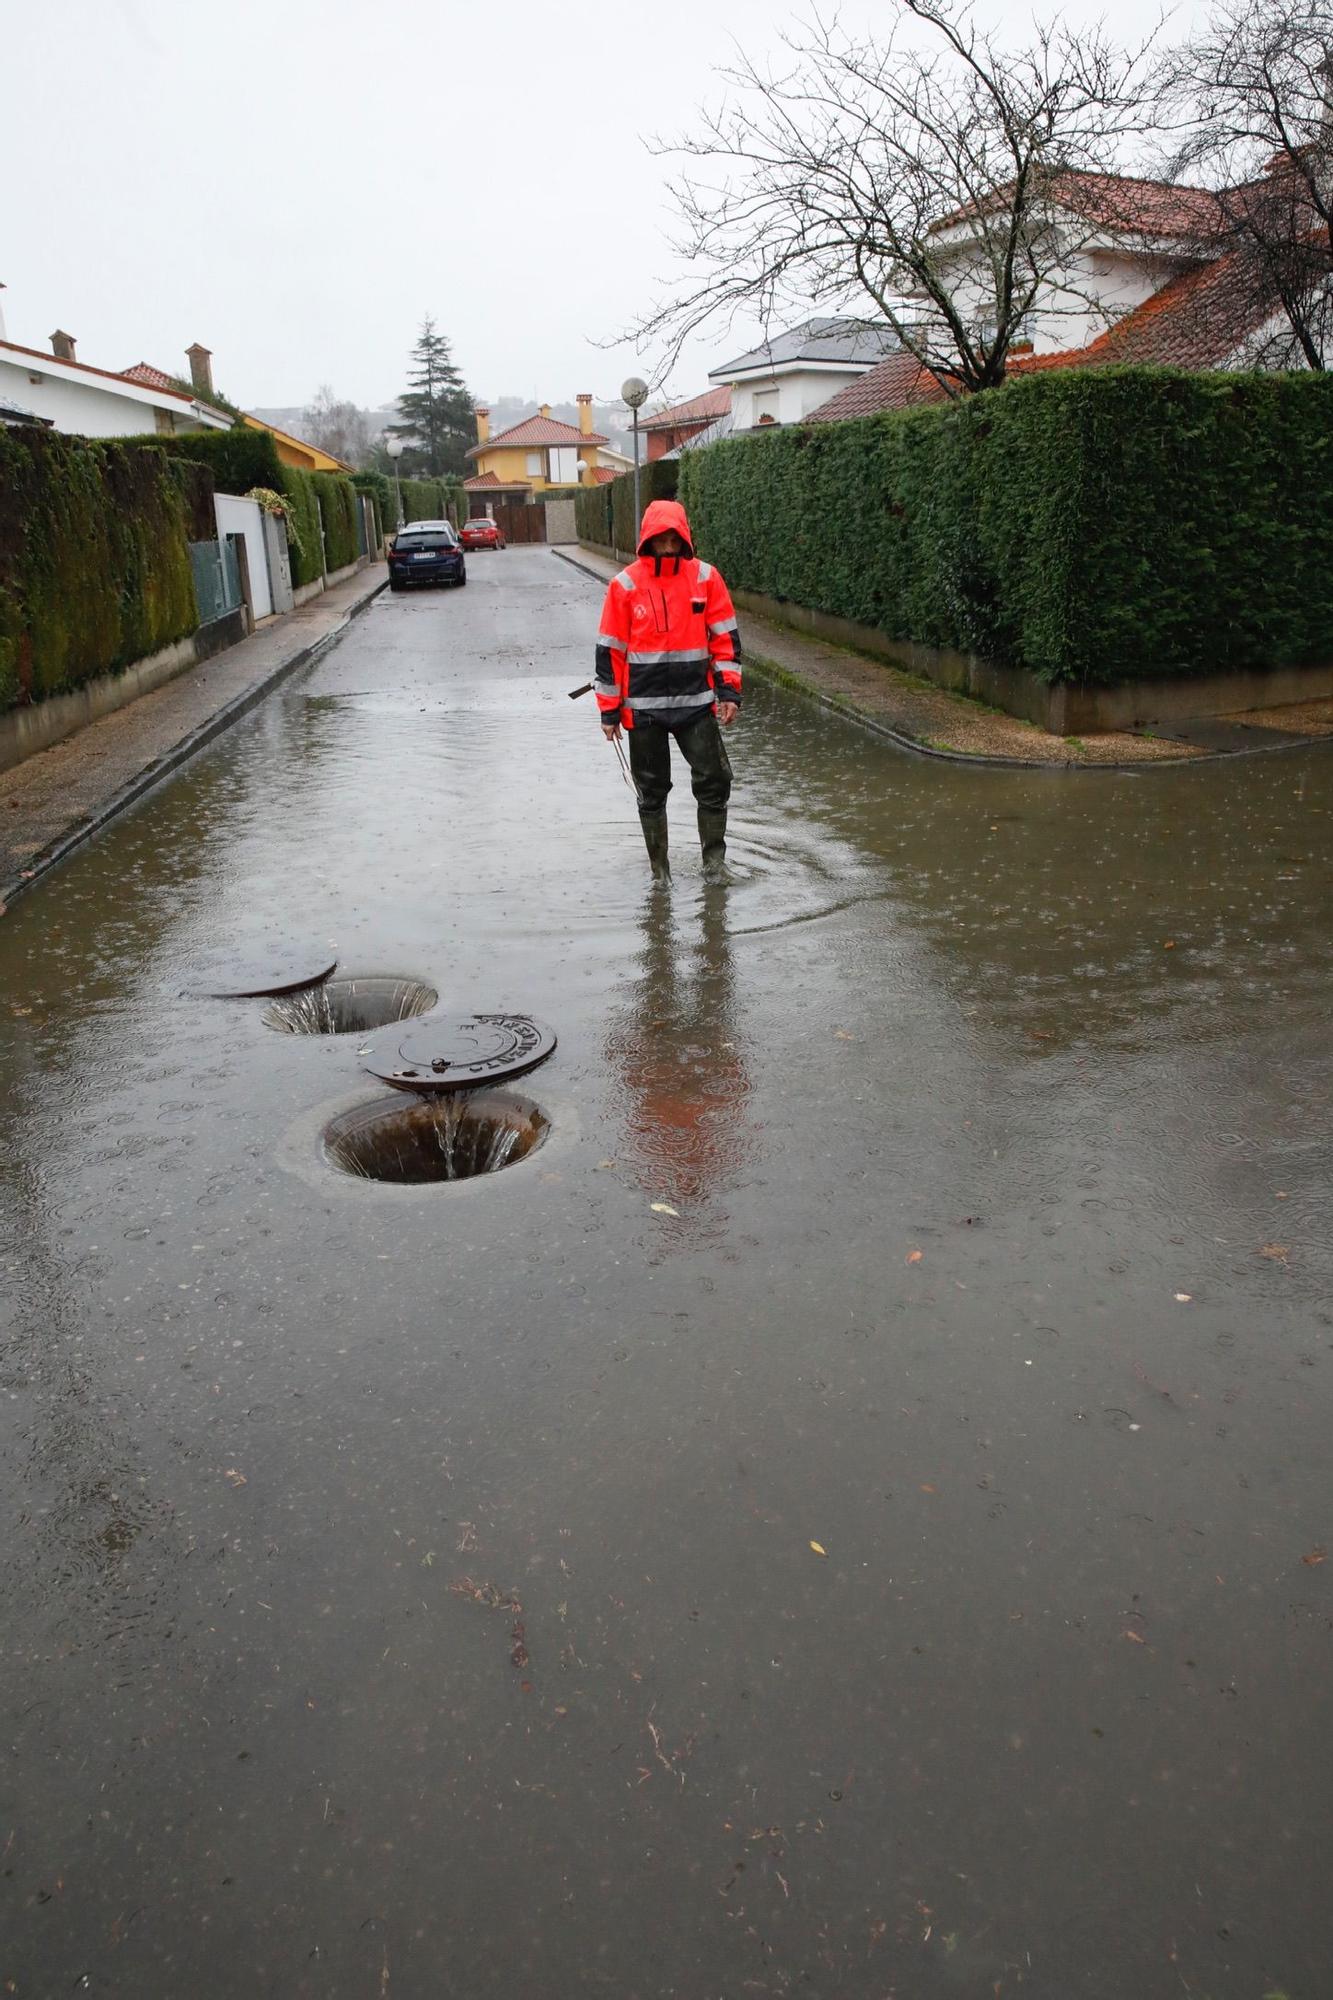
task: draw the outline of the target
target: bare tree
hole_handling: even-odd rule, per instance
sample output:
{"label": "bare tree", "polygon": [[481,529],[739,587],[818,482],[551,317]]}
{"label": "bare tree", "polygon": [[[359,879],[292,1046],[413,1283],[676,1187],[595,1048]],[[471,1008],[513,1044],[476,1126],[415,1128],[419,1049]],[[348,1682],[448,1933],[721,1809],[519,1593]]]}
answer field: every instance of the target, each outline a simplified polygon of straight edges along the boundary
{"label": "bare tree", "polygon": [[1325,0],[1221,0],[1201,33],[1166,56],[1160,78],[1163,97],[1184,132],[1171,164],[1178,175],[1205,182],[1215,191],[1216,221],[1200,238],[1200,253],[1228,258],[1227,310],[1249,330],[1241,339],[1247,359],[1260,366],[1325,368],[1333,351],[1333,61],[1333,11]]}
{"label": "bare tree", "polygon": [[1112,166],[1124,141],[1150,121],[1144,95],[1153,38],[1133,52],[1117,48],[1097,28],[1079,34],[1057,23],[1038,27],[1031,45],[1013,51],[979,30],[955,0],[897,0],[897,22],[886,40],[859,39],[816,17],[803,40],[785,36],[782,68],[742,60],[723,74],[733,93],[695,135],[654,147],[708,164],[708,178],[689,167],[672,188],[685,229],[676,247],[691,267],[684,289],[629,330],[637,345],[665,348],[664,373],[686,339],[707,321],[744,314],[768,322],[821,306],[858,311],[885,326],[951,394],[1002,382],[1010,347],[1034,308],[1087,315],[1090,303],[1070,275],[1081,239],[1143,225],[1133,214],[1080,213],[1079,191]]}
{"label": "bare tree", "polygon": [[304,438],[353,467],[361,467],[367,463],[373,449],[374,437],[369,415],[352,402],[339,399],[330,385],[323,384],[311,404],[303,412],[301,421]]}

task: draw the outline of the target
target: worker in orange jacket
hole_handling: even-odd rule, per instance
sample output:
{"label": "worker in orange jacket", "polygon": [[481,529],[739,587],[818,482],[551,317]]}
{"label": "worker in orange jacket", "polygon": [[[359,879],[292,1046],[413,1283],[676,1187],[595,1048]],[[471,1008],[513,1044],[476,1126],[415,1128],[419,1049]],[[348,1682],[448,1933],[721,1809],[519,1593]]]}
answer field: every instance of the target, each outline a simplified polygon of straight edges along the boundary
{"label": "worker in orange jacket", "polygon": [[608,740],[626,731],[642,826],[654,880],[669,880],[666,804],[671,785],[671,745],[673,738],[690,766],[706,880],[725,880],[725,837],[732,772],[719,727],[729,727],[737,715],[741,697],[740,641],[732,599],[719,572],[696,558],[685,508],[673,500],[654,500],[644,512],[636,561],[613,578],[605,597],[597,643],[595,689],[601,725]]}

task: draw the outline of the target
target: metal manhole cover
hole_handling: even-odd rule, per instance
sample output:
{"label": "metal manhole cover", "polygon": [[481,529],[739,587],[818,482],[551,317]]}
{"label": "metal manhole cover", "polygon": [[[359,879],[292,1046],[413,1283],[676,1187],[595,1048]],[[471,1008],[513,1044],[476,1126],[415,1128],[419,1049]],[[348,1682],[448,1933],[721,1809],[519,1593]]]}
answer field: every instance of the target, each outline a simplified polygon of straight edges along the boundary
{"label": "metal manhole cover", "polygon": [[428,1092],[467,1089],[521,1075],[546,1059],[556,1047],[555,1032],[523,1014],[480,1014],[463,1017],[426,1019],[412,1024],[408,1031],[387,1036],[370,1050],[364,1066],[369,1073],[395,1088]]}
{"label": "metal manhole cover", "polygon": [[232,983],[222,988],[209,990],[207,998],[234,999],[274,996],[296,992],[319,985],[330,978],[338,963],[336,958],[325,962],[322,958],[309,964],[296,960],[244,965],[232,975]]}

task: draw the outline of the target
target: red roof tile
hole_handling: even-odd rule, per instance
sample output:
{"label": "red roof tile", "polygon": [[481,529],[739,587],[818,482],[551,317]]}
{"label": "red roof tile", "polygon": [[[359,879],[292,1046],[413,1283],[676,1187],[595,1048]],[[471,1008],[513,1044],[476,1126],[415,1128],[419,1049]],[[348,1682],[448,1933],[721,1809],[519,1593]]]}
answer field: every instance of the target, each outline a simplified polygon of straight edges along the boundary
{"label": "red roof tile", "polygon": [[609,483],[620,476],[614,468],[608,466],[592,468],[592,477],[594,482],[600,485]]}
{"label": "red roof tile", "polygon": [[945,400],[947,392],[910,352],[893,355],[838,391],[807,415],[806,422],[841,421],[882,411]]}
{"label": "red roof tile", "polygon": [[[1098,173],[1071,171],[1055,175],[1051,185],[1051,199],[1088,221],[1116,232],[1153,237],[1198,237],[1216,229],[1220,219],[1219,198],[1210,190],[1143,178]],[[944,230],[980,212],[980,204],[970,204],[947,215],[931,226],[933,232]],[[986,208],[1002,210],[1011,192],[1003,187],[987,200]]]}
{"label": "red roof tile", "polygon": [[531,492],[531,482],[523,481],[502,480],[493,471],[480,475],[476,475],[463,482],[465,490],[474,491],[480,489]]}
{"label": "red roof tile", "polygon": [[151,388],[168,390],[178,394],[183,393],[179,383],[163,371],[143,361],[121,372],[125,378]]}
{"label": "red roof tile", "polygon": [[555,419],[538,415],[487,439],[485,443],[474,446],[466,455],[471,458],[497,448],[516,448],[552,445],[594,445],[609,444],[609,439],[595,432],[585,433],[575,427]]}
{"label": "red roof tile", "polygon": [[640,430],[663,430],[687,427],[692,424],[706,425],[729,412],[731,405],[731,385],[723,385],[679,404],[663,409],[640,421]]}

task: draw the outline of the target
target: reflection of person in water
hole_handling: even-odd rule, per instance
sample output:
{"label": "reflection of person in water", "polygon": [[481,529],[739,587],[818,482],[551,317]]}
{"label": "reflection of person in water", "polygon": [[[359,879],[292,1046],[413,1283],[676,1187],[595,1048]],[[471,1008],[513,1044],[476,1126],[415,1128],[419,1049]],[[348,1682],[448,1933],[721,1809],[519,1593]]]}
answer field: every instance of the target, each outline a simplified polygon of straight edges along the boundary
{"label": "reflection of person in water", "polygon": [[736,1013],[732,962],[724,909],[710,897],[704,902],[701,933],[694,947],[677,936],[669,909],[651,904],[645,913],[641,974],[608,1036],[609,1067],[624,1091],[625,1135],[619,1155],[651,1198],[688,1212],[717,1193],[737,1170],[751,1139],[742,1114],[751,1087],[743,1056],[743,1039]]}

